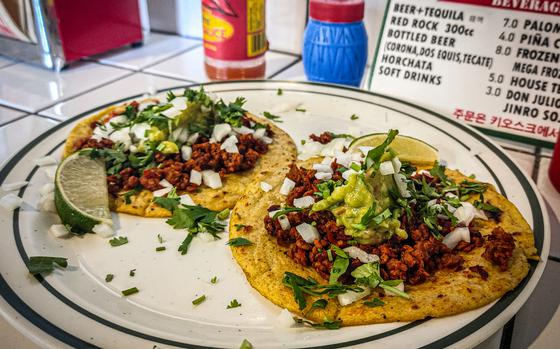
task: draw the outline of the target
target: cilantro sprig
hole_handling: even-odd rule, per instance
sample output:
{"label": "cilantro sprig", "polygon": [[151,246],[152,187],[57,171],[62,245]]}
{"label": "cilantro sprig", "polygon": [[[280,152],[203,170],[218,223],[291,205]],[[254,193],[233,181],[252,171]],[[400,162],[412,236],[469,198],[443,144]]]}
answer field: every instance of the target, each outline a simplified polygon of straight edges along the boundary
{"label": "cilantro sprig", "polygon": [[55,267],[66,268],[68,264],[67,262],[67,258],[60,257],[38,256],[31,256],[26,264],[28,269],[31,274],[36,275],[43,273],[49,273],[53,271]]}

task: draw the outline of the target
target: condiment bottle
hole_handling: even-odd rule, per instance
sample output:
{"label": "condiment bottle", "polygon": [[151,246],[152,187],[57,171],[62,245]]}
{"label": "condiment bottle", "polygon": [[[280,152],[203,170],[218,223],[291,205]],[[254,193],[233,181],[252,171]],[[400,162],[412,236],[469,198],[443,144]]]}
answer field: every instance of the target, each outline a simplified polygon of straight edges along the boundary
{"label": "condiment bottle", "polygon": [[560,193],[560,134],[554,148],[553,154],[548,172],[549,178],[556,190]]}
{"label": "condiment bottle", "polygon": [[335,83],[356,86],[360,86],[367,59],[367,33],[363,23],[364,9],[364,0],[310,0],[309,7],[309,21],[304,35],[303,56],[304,69],[308,80],[322,82]]}
{"label": "condiment bottle", "polygon": [[264,55],[268,47],[265,31],[265,0],[230,0],[226,1],[202,0],[203,41],[205,56],[205,68],[208,78],[216,80],[264,78],[265,73],[265,59]]}

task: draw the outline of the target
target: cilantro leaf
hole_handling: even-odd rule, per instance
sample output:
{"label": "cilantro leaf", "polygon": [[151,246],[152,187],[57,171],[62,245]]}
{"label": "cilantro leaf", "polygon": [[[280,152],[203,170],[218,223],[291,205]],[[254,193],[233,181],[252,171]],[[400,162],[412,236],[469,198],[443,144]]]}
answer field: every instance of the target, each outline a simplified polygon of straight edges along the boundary
{"label": "cilantro leaf", "polygon": [[230,303],[230,304],[225,308],[230,309],[242,306],[243,305],[236,300],[238,299],[233,299]]}
{"label": "cilantro leaf", "polygon": [[359,116],[355,115],[357,114],[352,114],[350,117],[351,120],[353,121],[359,119]]}
{"label": "cilantro leaf", "polygon": [[129,242],[127,237],[123,236],[117,236],[119,237],[115,237],[109,240],[110,245],[113,247],[115,247],[123,245]]}
{"label": "cilantro leaf", "polygon": [[122,291],[121,292],[124,296],[128,296],[139,292],[139,289],[137,287],[133,287]]}
{"label": "cilantro leaf", "polygon": [[348,268],[349,264],[349,258],[347,254],[335,245],[331,245],[331,249],[335,252],[336,256],[331,269],[329,279],[329,284],[336,284],[340,276],[344,274]]}
{"label": "cilantro leaf", "polygon": [[303,211],[303,208],[291,207],[286,206],[276,212],[275,213],[272,218],[275,219],[276,219],[281,216],[291,212],[296,212]]}
{"label": "cilantro leaf", "polygon": [[254,244],[249,240],[248,239],[241,237],[237,237],[239,238],[234,238],[229,240],[226,244],[227,245],[234,247],[244,246]]}
{"label": "cilantro leaf", "polygon": [[193,239],[194,235],[195,234],[190,233],[189,232],[187,236],[180,245],[178,249],[179,252],[181,252],[181,255],[185,255],[188,251],[189,246]]}
{"label": "cilantro leaf", "polygon": [[194,305],[198,305],[205,301],[206,300],[206,296],[204,295],[201,296],[193,300],[192,303]]}
{"label": "cilantro leaf", "polygon": [[154,198],[153,202],[163,208],[172,212],[179,206],[180,202],[180,198],[178,197],[172,197],[171,193],[172,192],[168,193],[167,197],[158,197]]}
{"label": "cilantro leaf", "polygon": [[382,306],[386,303],[380,299],[376,297],[369,301],[364,301],[363,304],[369,307],[375,307]]}
{"label": "cilantro leaf", "polygon": [[397,129],[391,129],[387,135],[387,138],[379,145],[373,149],[368,152],[365,159],[365,170],[369,169],[373,167],[376,169],[379,168],[380,160],[390,144],[399,133]]}
{"label": "cilantro leaf", "polygon": [[31,256],[26,264],[26,265],[30,273],[34,275],[52,272],[56,266],[62,268],[66,268],[68,264],[67,262],[67,258],[59,257],[37,256]]}
{"label": "cilantro leaf", "polygon": [[316,308],[323,309],[327,307],[328,301],[325,299],[318,299],[312,304],[311,308]]}
{"label": "cilantro leaf", "polygon": [[111,282],[114,278],[114,275],[112,274],[107,274],[105,278],[106,283],[107,282]]}
{"label": "cilantro leaf", "polygon": [[271,120],[275,122],[283,122],[280,116],[274,115],[267,111],[264,111],[263,114],[263,116],[270,120]]}
{"label": "cilantro leaf", "polygon": [[283,95],[283,91],[280,87],[279,89],[278,87],[277,92],[276,94],[280,96],[281,95]]}
{"label": "cilantro leaf", "polygon": [[246,339],[244,339],[239,348],[240,349],[253,349],[253,345]]}
{"label": "cilantro leaf", "polygon": [[294,316],[294,321],[299,324],[303,324],[308,325],[314,328],[322,328],[330,330],[334,330],[339,329],[341,324],[342,324],[342,320],[338,320],[334,321],[326,320],[321,323],[317,323],[313,322],[303,319],[295,317]]}

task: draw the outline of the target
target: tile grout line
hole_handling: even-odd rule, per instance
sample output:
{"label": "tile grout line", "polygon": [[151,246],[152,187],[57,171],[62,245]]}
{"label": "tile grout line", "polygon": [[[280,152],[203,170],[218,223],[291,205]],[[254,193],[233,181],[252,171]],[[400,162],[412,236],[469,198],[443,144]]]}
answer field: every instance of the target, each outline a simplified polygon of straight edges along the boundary
{"label": "tile grout line", "polygon": [[274,49],[268,49],[269,52],[277,53],[287,55],[294,57],[301,58],[301,54],[294,53],[282,50]]}
{"label": "tile grout line", "polygon": [[141,72],[145,72],[145,69],[150,68],[158,64],[163,63],[163,62],[176,57],[180,55],[191,51],[202,46],[201,44],[198,44],[183,50],[163,59],[151,63],[144,67],[139,70]]}
{"label": "tile grout line", "polygon": [[537,184],[540,167],[541,155],[541,148],[539,147],[537,147],[535,153],[535,160],[533,166],[531,177],[536,184]]}
{"label": "tile grout line", "polygon": [[34,114],[38,114],[46,110],[59,103],[69,101],[86,94],[95,91],[95,90],[106,86],[116,82],[122,79],[128,78],[129,77],[137,73],[138,72],[126,70],[130,73],[108,81],[102,84],[83,91],[73,96],[69,97],[65,99],[58,100],[51,104],[42,108],[37,110]]}
{"label": "tile grout line", "polygon": [[276,72],[267,77],[267,79],[272,79],[280,74],[285,71],[294,66],[298,63],[302,61],[301,57],[299,57],[291,63],[285,66]]}
{"label": "tile grout line", "polygon": [[55,117],[45,115],[37,114],[36,115],[42,118],[49,119],[54,121],[61,122],[65,120],[63,118],[63,120],[55,118]]}
{"label": "tile grout line", "polygon": [[0,127],[4,127],[5,126],[13,123],[23,119],[27,117],[33,115],[30,113],[23,115],[11,120],[6,122],[2,124],[0,124]]}
{"label": "tile grout line", "polygon": [[177,77],[175,76],[166,75],[159,73],[151,72],[147,72],[144,71],[140,72],[148,75],[151,75],[164,78],[179,80],[179,81],[186,82],[193,84],[202,84],[205,82],[200,82]]}

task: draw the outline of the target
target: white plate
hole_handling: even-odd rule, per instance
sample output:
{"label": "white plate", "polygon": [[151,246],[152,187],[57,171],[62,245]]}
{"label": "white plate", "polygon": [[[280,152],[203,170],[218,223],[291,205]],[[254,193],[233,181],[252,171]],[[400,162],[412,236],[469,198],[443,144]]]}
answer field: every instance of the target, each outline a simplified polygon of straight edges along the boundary
{"label": "white plate", "polygon": [[[397,348],[410,347],[473,347],[500,328],[515,314],[530,295],[543,271],[549,250],[549,221],[542,200],[533,183],[498,146],[475,130],[416,106],[360,90],[309,83],[258,81],[206,84],[205,88],[228,100],[243,95],[247,100],[246,108],[256,114],[266,110],[282,116],[283,123],[277,124],[290,133],[297,143],[313,132],[318,133],[327,130],[358,135],[398,128],[402,134],[415,136],[435,146],[451,168],[457,168],[468,174],[475,173],[478,179],[492,183],[518,207],[535,231],[536,244],[543,262],[532,263],[529,276],[514,290],[493,304],[455,316],[412,322],[349,327],[334,331],[300,328],[284,329],[275,327],[276,317],[281,311],[252,289],[225,244],[227,233],[218,241],[206,242],[196,238],[185,257],[176,251],[185,236],[184,232],[172,230],[162,219],[146,219],[117,214],[118,234],[127,236],[131,242],[119,247],[111,247],[108,241],[90,234],[81,238],[55,239],[47,233],[48,227],[57,220],[57,216],[39,212],[27,204],[12,213],[2,211],[0,215],[3,237],[0,247],[0,293],[4,300],[0,304],[0,311],[15,326],[44,348],[64,346],[118,348],[208,347],[237,347],[246,338],[256,347],[287,348],[303,347],[330,348],[355,345]],[[32,142],[8,162],[0,173],[0,183],[27,179],[32,183],[18,192],[29,204],[37,203],[41,185],[48,181],[43,169],[34,166],[33,159],[50,154],[58,156],[68,133],[77,120],[96,111],[92,109],[53,128]],[[68,256],[70,267],[47,276],[34,278],[27,273],[24,262],[33,255]],[[137,286],[141,292],[129,297],[122,297],[119,291]],[[163,236],[167,251],[157,252],[157,233]],[[204,293],[208,299],[199,306],[192,306],[191,301]],[[233,298],[243,305],[229,311],[226,307]],[[116,278],[108,284],[103,280],[109,272]],[[214,275],[220,279],[214,286],[209,281]],[[304,113],[295,111],[297,105],[308,110]],[[136,277],[128,276],[130,269],[136,269]],[[359,115],[359,120],[350,121],[351,114]],[[284,90],[282,96],[277,95],[277,88]]]}

